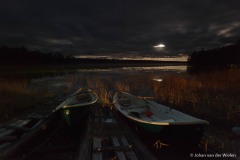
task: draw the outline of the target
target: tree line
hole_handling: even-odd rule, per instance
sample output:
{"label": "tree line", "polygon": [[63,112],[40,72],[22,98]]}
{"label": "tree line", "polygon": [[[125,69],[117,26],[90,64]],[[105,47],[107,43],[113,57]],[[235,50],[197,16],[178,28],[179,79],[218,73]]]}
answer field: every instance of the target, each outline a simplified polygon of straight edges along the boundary
{"label": "tree line", "polygon": [[236,65],[240,65],[240,40],[235,44],[234,44],[218,48],[211,49],[207,50],[201,49],[203,50],[193,52],[189,57],[188,60],[188,64],[193,65],[197,65],[216,66],[226,66],[232,64]]}
{"label": "tree line", "polygon": [[0,57],[1,55],[0,61],[0,65],[46,65],[65,64],[70,63],[75,60],[74,59],[74,58],[70,56],[64,56],[64,55],[60,53],[46,52],[42,52],[38,50],[29,50],[25,47],[13,47],[1,46],[0,49]]}
{"label": "tree line", "polygon": [[38,50],[29,50],[25,47],[13,47],[1,46],[0,49],[0,54],[1,56],[0,61],[0,65],[5,66],[14,66],[14,65],[18,66],[25,65],[29,66],[34,65],[69,65],[67,64],[74,65],[80,65],[84,67],[94,67],[94,65],[105,67],[103,66],[151,66],[166,65],[171,64],[180,65],[184,63],[185,62],[169,61],[159,61],[147,60],[149,61],[143,60],[130,60],[110,59],[88,58],[76,58],[72,56],[66,56],[62,53],[42,52]]}

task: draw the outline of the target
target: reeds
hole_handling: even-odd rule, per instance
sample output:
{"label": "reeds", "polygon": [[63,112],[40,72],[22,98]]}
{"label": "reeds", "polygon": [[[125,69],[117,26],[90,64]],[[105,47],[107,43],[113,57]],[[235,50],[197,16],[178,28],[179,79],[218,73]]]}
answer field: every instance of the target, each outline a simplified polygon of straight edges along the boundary
{"label": "reeds", "polygon": [[99,99],[104,103],[111,103],[111,99],[112,95],[110,89],[110,85],[112,84],[111,82],[107,82],[107,80],[106,79],[98,78],[88,78],[86,79],[88,88],[90,88],[94,90],[99,96]]}
{"label": "reeds", "polygon": [[106,77],[97,77],[91,78],[87,77],[86,80],[86,86],[91,89],[95,91],[98,95],[102,101],[102,102],[106,103],[110,103],[112,102],[112,98],[115,91],[120,91],[129,92],[133,94],[141,95],[145,96],[143,95],[150,96],[148,95],[152,93],[152,80],[143,76],[138,77],[134,76],[130,76],[126,77],[114,80],[114,78]]}
{"label": "reeds", "polygon": [[10,80],[12,81],[6,80],[1,80],[0,83],[0,121],[5,121],[17,116],[18,115],[23,112],[28,110],[39,104],[43,104],[44,103],[52,97],[52,93],[51,95],[44,86],[40,86],[37,88],[33,88],[29,87],[29,81],[27,80],[20,79],[18,80]]}
{"label": "reeds", "polygon": [[156,98],[166,103],[171,104],[181,110],[187,111],[199,116],[206,118],[213,123],[221,125],[228,124],[235,125],[233,124],[239,123],[240,105],[240,71],[236,70],[226,70],[224,71],[218,71],[201,73],[193,76],[173,76],[167,77],[161,82],[154,82],[154,93]]}

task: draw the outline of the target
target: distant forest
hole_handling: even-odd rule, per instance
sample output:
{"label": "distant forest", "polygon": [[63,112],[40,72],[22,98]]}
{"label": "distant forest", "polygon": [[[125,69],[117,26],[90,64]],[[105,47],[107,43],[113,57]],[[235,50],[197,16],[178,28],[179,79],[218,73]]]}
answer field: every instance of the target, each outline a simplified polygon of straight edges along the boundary
{"label": "distant forest", "polygon": [[[88,65],[102,65],[106,64],[116,66],[120,65],[127,66],[138,66],[136,65],[142,66],[147,65],[147,66],[175,64],[182,64],[185,62],[171,62],[157,61],[135,60],[128,60],[106,59],[82,58],[81,59],[70,56],[66,56],[61,53],[55,53],[49,52],[45,53],[37,50],[29,50],[25,47],[14,47],[0,46],[0,53],[1,56],[0,61],[0,66],[16,66],[47,65]],[[222,47],[208,50],[204,50],[196,51],[189,55],[188,62],[189,65],[202,66],[224,66],[232,64],[240,65],[240,40],[235,44]]]}
{"label": "distant forest", "polygon": [[236,44],[230,45],[224,47],[207,50],[204,50],[196,51],[191,54],[188,59],[188,64],[193,65],[200,65],[219,66],[224,66],[232,64],[236,65],[240,65],[240,39]]}
{"label": "distant forest", "polygon": [[13,47],[1,46],[0,49],[0,57],[1,55],[0,61],[0,65],[42,65],[61,64],[66,64],[71,62],[75,59],[69,56],[65,57],[60,53],[44,53],[40,51],[36,50],[32,50],[32,51],[29,50],[25,47]]}
{"label": "distant forest", "polygon": [[166,65],[171,64],[180,65],[185,63],[186,62],[164,61],[160,61],[132,60],[127,60],[109,59],[87,58],[77,58],[70,56],[64,56],[64,54],[60,53],[52,53],[50,52],[46,53],[36,50],[29,50],[25,47],[13,47],[1,46],[0,49],[0,53],[1,57],[0,62],[0,66],[26,66],[53,65],[79,65],[85,67],[92,67],[96,66],[101,67],[105,65],[118,67],[119,66],[151,66]]}

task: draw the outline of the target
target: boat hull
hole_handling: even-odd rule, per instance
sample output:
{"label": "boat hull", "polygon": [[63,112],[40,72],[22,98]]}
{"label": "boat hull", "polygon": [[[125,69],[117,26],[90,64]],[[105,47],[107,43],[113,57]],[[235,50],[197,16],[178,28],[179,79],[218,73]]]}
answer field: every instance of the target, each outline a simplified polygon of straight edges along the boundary
{"label": "boat hull", "polygon": [[81,88],[80,89],[70,96],[57,107],[54,111],[61,110],[63,117],[69,127],[81,127],[83,122],[85,122],[86,119],[90,111],[92,106],[97,102],[98,98],[97,94],[89,89],[85,89]]}
{"label": "boat hull", "polygon": [[200,142],[202,138],[206,125],[201,124],[183,125],[158,125],[142,123],[125,117],[128,123],[140,136],[153,145],[156,141],[160,140],[162,143],[167,144],[171,146],[181,146],[198,145]]}
{"label": "boat hull", "polygon": [[63,114],[66,121],[69,127],[81,127],[81,125],[86,119],[91,109],[92,105],[87,105],[85,106],[75,107],[63,108]]}

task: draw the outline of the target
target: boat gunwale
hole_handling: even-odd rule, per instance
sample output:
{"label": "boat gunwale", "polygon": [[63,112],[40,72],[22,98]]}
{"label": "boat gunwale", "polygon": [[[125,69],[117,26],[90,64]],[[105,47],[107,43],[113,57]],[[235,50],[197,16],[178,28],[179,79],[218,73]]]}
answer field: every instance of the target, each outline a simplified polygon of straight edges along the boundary
{"label": "boat gunwale", "polygon": [[[78,103],[70,105],[67,104],[62,107],[63,108],[74,108],[78,107],[87,106],[91,105],[97,102],[98,101],[98,97],[96,93],[90,90],[86,90],[88,91],[84,91],[84,93],[89,94],[91,96],[92,100],[90,102]],[[73,99],[73,98],[79,94],[83,94],[81,92],[77,92],[74,96],[71,96],[71,99],[69,101]],[[68,100],[69,99],[65,100],[68,101]]]}
{"label": "boat gunwale", "polygon": [[[61,109],[66,108],[74,108],[86,106],[91,105],[97,102],[98,101],[98,97],[96,93],[93,91],[89,89],[80,88],[80,89],[76,91],[76,92],[69,96],[70,97],[65,98],[65,100],[55,108],[52,112],[55,112]],[[95,96],[95,97],[94,101],[91,101],[87,103],[84,103],[80,104],[82,103],[72,105],[68,105],[68,104],[73,98],[79,94],[81,94],[81,91],[84,91],[86,94],[86,92],[90,93],[90,94]]]}

